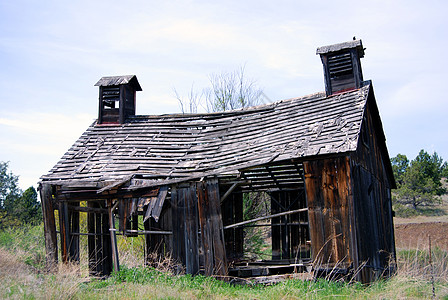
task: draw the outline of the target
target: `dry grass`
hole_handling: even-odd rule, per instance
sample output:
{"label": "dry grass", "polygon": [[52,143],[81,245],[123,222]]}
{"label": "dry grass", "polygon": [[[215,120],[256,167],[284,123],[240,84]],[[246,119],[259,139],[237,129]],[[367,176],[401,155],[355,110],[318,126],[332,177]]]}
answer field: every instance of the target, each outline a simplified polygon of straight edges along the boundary
{"label": "dry grass", "polygon": [[84,282],[87,282],[89,279],[81,274],[79,266],[75,265],[64,265],[60,264],[58,270],[53,274],[44,274],[38,270],[26,264],[19,259],[27,255],[19,250],[14,253],[0,247],[0,299],[22,299],[30,298],[47,299],[71,299],[75,294],[79,292],[79,285]]}
{"label": "dry grass", "polygon": [[[190,299],[202,298],[207,299],[318,299],[325,298],[362,299],[426,299],[432,297],[432,278],[434,278],[434,288],[437,299],[448,299],[448,252],[437,248],[432,248],[432,266],[429,262],[429,253],[427,245],[418,249],[406,248],[398,251],[398,273],[390,279],[376,282],[369,286],[362,286],[356,283],[348,284],[344,282],[337,283],[322,281],[303,281],[294,279],[269,286],[256,286],[236,287],[209,278],[173,275],[178,268],[170,258],[162,259],[154,255],[151,266],[161,271],[141,267],[144,263],[141,249],[143,245],[139,239],[125,238],[119,241],[121,262],[124,272],[105,280],[89,279],[87,269],[82,269],[77,265],[59,265],[58,271],[52,274],[43,272],[43,264],[37,259],[41,256],[43,245],[36,245],[39,237],[29,235],[30,230],[25,230],[22,236],[15,231],[3,236],[3,247],[0,246],[0,299],[149,299],[153,298]],[[81,260],[85,260],[86,249],[82,251]],[[13,240],[9,237],[19,238],[24,241]],[[135,270],[134,266],[141,266]],[[86,263],[80,263],[86,267]],[[2,237],[0,232],[0,242]]]}
{"label": "dry grass", "polygon": [[61,266],[55,274],[45,274],[34,268],[29,266],[20,260],[26,254],[19,251],[13,252],[0,247],[0,299],[149,299],[155,298],[160,299],[195,299],[199,298],[230,299],[237,299],[241,298],[250,299],[319,299],[325,297],[332,298],[336,297],[346,299],[426,299],[432,296],[431,276],[434,276],[436,299],[448,299],[448,253],[442,250],[434,249],[432,258],[433,262],[431,267],[427,250],[408,249],[399,251],[398,270],[397,274],[389,280],[377,282],[367,287],[363,287],[358,284],[314,282],[302,282],[298,280],[294,280],[267,287],[235,287],[227,286],[210,279],[199,278],[198,280],[182,276],[174,276],[170,271],[173,267],[173,262],[169,260],[154,260],[155,265],[165,272],[172,275],[156,275],[164,273],[155,273],[147,279],[140,277],[143,271],[132,273],[129,278],[124,279],[112,278],[106,281],[97,280],[91,281],[77,265]]}

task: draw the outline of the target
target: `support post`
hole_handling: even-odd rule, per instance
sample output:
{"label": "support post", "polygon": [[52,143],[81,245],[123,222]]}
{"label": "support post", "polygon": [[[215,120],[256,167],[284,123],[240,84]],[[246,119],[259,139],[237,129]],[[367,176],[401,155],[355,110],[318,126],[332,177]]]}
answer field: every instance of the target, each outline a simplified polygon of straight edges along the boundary
{"label": "support post", "polygon": [[117,245],[116,236],[116,229],[115,229],[113,213],[112,201],[113,200],[109,199],[107,201],[108,205],[109,223],[109,227],[112,250],[113,267],[115,272],[119,272],[119,261]]}
{"label": "support post", "polygon": [[45,244],[46,254],[46,268],[50,271],[54,270],[57,264],[58,259],[57,248],[57,239],[55,221],[54,211],[52,199],[52,189],[51,185],[47,184],[40,184],[40,193],[42,208],[44,227]]}
{"label": "support post", "polygon": [[[95,213],[93,212],[88,212],[87,215],[87,227],[89,235],[87,239],[88,239],[88,258],[89,274],[95,276],[97,275],[96,268],[97,256],[95,239],[96,241],[95,230]],[[95,203],[88,201],[86,205],[90,208],[96,208]]]}
{"label": "support post", "polygon": [[70,245],[69,252],[69,260],[73,262],[79,263],[80,261],[79,232],[80,234],[79,217],[79,211],[69,209],[71,208],[69,207],[79,207],[81,203],[77,202],[75,202],[70,205],[68,205],[69,227],[70,236],[69,245]]}
{"label": "support post", "polygon": [[[281,258],[281,230],[280,226],[272,226],[271,228],[272,244],[272,260],[277,260]],[[274,192],[272,193],[271,194],[271,214],[276,216],[277,217],[272,217],[271,224],[276,225],[280,224],[280,217],[276,215],[281,211],[280,204],[279,200],[280,192]]]}
{"label": "support post", "polygon": [[69,222],[68,209],[67,202],[59,202],[58,204],[59,222],[59,226],[61,249],[61,254],[62,262],[64,263],[68,263],[69,261],[70,239],[69,226]]}

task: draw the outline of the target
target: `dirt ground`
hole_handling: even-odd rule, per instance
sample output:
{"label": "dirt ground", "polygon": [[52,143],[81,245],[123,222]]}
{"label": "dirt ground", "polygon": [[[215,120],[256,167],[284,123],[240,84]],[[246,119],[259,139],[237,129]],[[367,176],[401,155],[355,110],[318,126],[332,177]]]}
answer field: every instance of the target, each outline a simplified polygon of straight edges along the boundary
{"label": "dirt ground", "polygon": [[448,251],[448,222],[425,222],[421,223],[395,224],[395,233],[396,249],[403,249],[411,248],[418,249],[428,249],[429,245],[429,235],[431,238],[431,244],[432,248],[437,246],[442,249]]}
{"label": "dirt ground", "polygon": [[[433,248],[437,246],[442,249],[448,251],[448,193],[442,196],[442,202],[439,207],[447,213],[440,216],[420,216],[412,218],[394,218],[396,249],[403,249],[410,248],[419,249],[428,249],[429,245],[429,240],[428,236],[431,236],[431,245]],[[443,185],[448,191],[448,180],[443,178]]]}

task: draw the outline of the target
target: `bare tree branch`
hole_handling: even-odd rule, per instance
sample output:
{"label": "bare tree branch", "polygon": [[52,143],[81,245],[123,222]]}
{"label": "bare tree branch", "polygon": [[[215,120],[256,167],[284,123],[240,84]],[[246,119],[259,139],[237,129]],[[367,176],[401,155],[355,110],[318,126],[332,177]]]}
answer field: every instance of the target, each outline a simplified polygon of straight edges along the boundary
{"label": "bare tree branch", "polygon": [[270,101],[269,99],[257,85],[255,80],[249,79],[245,74],[245,67],[241,66],[237,71],[231,72],[214,73],[209,75],[210,87],[203,89],[201,93],[194,90],[194,86],[191,87],[188,99],[182,98],[174,88],[174,91],[182,113],[196,113],[199,105],[208,112],[215,112],[233,110],[262,104],[266,100]]}

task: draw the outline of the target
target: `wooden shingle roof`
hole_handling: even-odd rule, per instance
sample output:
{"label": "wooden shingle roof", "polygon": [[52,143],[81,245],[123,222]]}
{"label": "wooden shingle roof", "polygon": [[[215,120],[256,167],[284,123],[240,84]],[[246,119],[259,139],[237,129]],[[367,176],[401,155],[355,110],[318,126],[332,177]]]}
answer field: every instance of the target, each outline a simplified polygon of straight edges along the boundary
{"label": "wooden shingle roof", "polygon": [[142,176],[153,181],[155,185],[212,175],[236,174],[242,169],[279,161],[325,154],[332,154],[356,150],[366,104],[371,86],[368,82],[363,88],[327,97],[322,93],[280,101],[270,104],[244,109],[219,113],[162,115],[156,116],[136,116],[131,118],[124,124],[113,126],[98,126],[95,121],[82,135],[48,174],[41,177],[42,181],[50,181],[56,184],[79,182],[114,182],[137,176]]}
{"label": "wooden shingle roof", "polygon": [[96,86],[115,86],[127,84],[131,83],[134,87],[136,91],[142,91],[142,89],[137,79],[136,75],[125,75],[121,76],[106,76],[101,78],[95,85]]}
{"label": "wooden shingle roof", "polygon": [[360,58],[364,57],[364,50],[361,40],[352,40],[354,41],[345,42],[331,45],[327,46],[323,46],[318,48],[317,47],[316,54],[323,54],[331,52],[337,52],[346,49],[356,48],[358,52]]}

